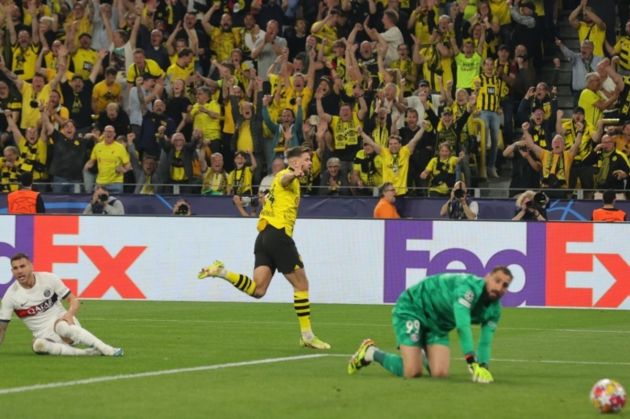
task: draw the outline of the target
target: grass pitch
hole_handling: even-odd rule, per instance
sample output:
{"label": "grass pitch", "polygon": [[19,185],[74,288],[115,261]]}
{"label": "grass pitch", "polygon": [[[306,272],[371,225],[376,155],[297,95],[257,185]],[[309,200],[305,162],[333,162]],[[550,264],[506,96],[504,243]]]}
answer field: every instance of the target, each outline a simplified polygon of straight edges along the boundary
{"label": "grass pitch", "polygon": [[607,377],[617,379],[630,390],[630,325],[628,312],[538,309],[505,309],[496,336],[491,370],[497,382],[488,386],[471,383],[454,333],[451,337],[452,358],[450,379],[404,380],[393,376],[375,364],[350,377],[345,370],[347,360],[363,338],[372,337],[383,350],[394,351],[395,342],[390,323],[390,306],[313,305],[313,320],[316,333],[334,346],[328,353],[298,348],[299,331],[291,304],[190,303],[85,301],[79,316],[83,325],[108,343],[126,348],[125,358],[81,358],[37,356],[30,351],[30,334],[17,318],[12,321],[0,351],[0,418],[9,418],[291,418],[479,418],[590,418],[600,416],[589,403],[588,392],[597,379]]}

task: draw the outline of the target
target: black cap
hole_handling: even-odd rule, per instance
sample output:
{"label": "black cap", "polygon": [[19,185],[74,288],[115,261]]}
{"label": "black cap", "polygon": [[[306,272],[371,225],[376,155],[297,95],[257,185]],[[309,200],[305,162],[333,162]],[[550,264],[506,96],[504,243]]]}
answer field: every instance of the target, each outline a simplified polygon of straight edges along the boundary
{"label": "black cap", "polygon": [[418,82],[418,86],[430,86],[429,82],[427,80],[423,79]]}
{"label": "black cap", "polygon": [[573,110],[573,114],[580,113],[584,115],[585,113],[585,111],[582,107],[578,106]]}

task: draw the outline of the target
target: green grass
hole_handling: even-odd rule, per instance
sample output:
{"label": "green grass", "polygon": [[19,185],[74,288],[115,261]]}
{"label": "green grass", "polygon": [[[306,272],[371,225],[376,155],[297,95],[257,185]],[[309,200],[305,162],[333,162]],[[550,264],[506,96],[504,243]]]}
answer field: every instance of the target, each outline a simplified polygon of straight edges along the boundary
{"label": "green grass", "polygon": [[[345,370],[348,357],[365,337],[373,337],[384,350],[394,350],[395,343],[390,324],[390,306],[314,305],[314,326],[318,335],[333,345],[333,350],[323,357],[112,381],[44,389],[0,395],[0,418],[206,418],[456,418],[590,418],[599,416],[588,402],[588,391],[597,379],[611,377],[630,387],[630,324],[627,312],[536,309],[506,309],[495,340],[492,370],[496,381],[492,386],[471,383],[454,334],[450,379],[432,379],[404,380],[393,376],[375,364],[350,377]],[[298,327],[290,304],[183,303],[84,301],[80,316],[83,325],[105,341],[126,348],[124,358],[79,358],[36,356],[30,350],[30,334],[16,318],[12,321],[0,351],[0,393],[3,389],[100,377],[323,353],[297,347]]]}

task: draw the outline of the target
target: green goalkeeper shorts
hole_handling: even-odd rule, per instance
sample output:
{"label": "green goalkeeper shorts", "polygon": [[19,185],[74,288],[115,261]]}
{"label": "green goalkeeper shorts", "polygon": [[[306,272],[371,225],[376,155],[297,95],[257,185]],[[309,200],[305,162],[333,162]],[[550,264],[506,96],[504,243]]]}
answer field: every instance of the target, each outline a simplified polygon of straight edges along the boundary
{"label": "green goalkeeper shorts", "polygon": [[408,292],[404,292],[399,298],[392,311],[392,322],[397,341],[397,345],[424,347],[428,345],[438,345],[449,346],[449,340],[448,333],[438,332],[433,331],[428,328],[425,320],[421,314],[422,309],[411,301],[411,297]]}

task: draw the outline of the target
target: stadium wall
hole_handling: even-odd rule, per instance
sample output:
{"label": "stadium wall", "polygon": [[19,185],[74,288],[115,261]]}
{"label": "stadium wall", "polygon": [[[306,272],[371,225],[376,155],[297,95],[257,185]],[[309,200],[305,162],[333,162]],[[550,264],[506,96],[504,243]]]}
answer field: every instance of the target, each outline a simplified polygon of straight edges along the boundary
{"label": "stadium wall", "polygon": [[[426,275],[447,271],[467,271],[482,275],[496,264],[508,265],[516,275],[509,294],[503,299],[506,306],[536,306],[630,309],[630,244],[621,238],[630,237],[630,224],[557,223],[419,221],[415,220],[342,220],[300,219],[297,224],[295,239],[306,266],[311,283],[311,299],[318,303],[379,304],[394,302],[400,292]],[[32,255],[36,270],[53,271],[62,277],[75,294],[88,299],[121,299],[193,301],[253,301],[220,279],[197,280],[196,276],[199,268],[221,258],[232,270],[250,273],[253,267],[253,243],[256,236],[255,219],[234,218],[148,217],[87,217],[69,216],[0,216],[0,295],[4,294],[11,281],[9,257],[19,251]],[[277,274],[263,302],[287,302],[292,288]]]}

